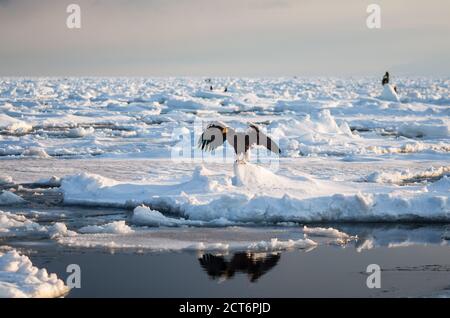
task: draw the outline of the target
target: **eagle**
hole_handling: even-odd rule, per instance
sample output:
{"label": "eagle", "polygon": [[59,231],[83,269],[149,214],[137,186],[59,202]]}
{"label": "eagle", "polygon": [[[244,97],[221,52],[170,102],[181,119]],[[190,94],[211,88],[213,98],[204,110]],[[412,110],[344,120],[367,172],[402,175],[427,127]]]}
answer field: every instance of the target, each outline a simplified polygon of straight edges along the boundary
{"label": "eagle", "polygon": [[272,152],[278,155],[282,153],[279,147],[273,140],[263,133],[259,127],[252,123],[248,123],[248,129],[244,132],[238,132],[224,123],[220,122],[214,122],[209,124],[200,137],[197,145],[204,151],[212,151],[220,147],[227,141],[233,148],[237,158],[236,161],[244,163],[249,161],[251,148],[256,145],[263,146]]}

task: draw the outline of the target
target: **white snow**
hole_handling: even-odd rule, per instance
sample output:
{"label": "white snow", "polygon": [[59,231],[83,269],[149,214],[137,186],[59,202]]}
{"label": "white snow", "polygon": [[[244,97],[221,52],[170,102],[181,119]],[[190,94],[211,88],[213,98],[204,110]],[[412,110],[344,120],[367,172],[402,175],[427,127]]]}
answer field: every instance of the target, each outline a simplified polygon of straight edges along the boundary
{"label": "white snow", "polygon": [[134,231],[128,225],[127,226],[125,221],[116,221],[104,225],[98,226],[97,225],[93,226],[87,226],[83,227],[78,230],[81,233],[109,233],[122,234],[133,233]]}
{"label": "white snow", "polygon": [[58,222],[54,224],[50,225],[42,225],[35,221],[31,220],[23,215],[9,212],[0,211],[0,238],[9,237],[36,236],[41,237],[48,237],[53,239],[58,238],[64,236],[75,236],[76,233],[67,229],[67,226],[63,223]]}
{"label": "white snow", "polygon": [[64,223],[58,222],[50,226],[48,226],[46,230],[47,230],[48,234],[51,239],[54,239],[62,237],[73,237],[77,235],[78,234],[74,231],[68,230],[67,226]]}
{"label": "white snow", "polygon": [[14,213],[0,211],[0,237],[10,236],[14,236],[24,234],[24,232],[29,232],[33,233],[40,232],[46,232],[45,227],[42,226],[26,218],[25,216],[13,214]]}
{"label": "white snow", "polygon": [[398,95],[395,91],[393,86],[389,84],[387,84],[383,86],[383,89],[380,99],[382,99],[390,101],[399,102],[400,100],[399,96]]}
{"label": "white snow", "polygon": [[204,222],[195,221],[191,221],[183,219],[177,219],[164,216],[163,214],[157,211],[151,209],[145,206],[140,206],[135,208],[131,217],[131,221],[133,224],[140,225],[157,227],[162,226],[170,227],[184,225],[202,225]]}
{"label": "white snow", "polygon": [[46,270],[35,267],[27,256],[19,254],[15,249],[4,253],[0,251],[0,298],[50,298],[61,297],[68,293],[69,289],[62,280],[58,279],[55,274],[48,274]]}

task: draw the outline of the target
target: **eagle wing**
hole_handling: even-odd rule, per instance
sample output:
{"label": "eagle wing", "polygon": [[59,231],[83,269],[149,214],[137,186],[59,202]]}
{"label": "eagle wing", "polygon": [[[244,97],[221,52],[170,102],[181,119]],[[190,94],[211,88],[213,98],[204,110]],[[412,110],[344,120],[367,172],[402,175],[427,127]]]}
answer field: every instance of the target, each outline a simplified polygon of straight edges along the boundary
{"label": "eagle wing", "polygon": [[203,151],[212,151],[218,148],[223,145],[226,140],[226,133],[228,128],[225,124],[221,123],[210,123],[199,138],[198,145]]}
{"label": "eagle wing", "polygon": [[258,145],[263,146],[272,152],[278,155],[282,153],[279,147],[276,142],[275,142],[269,137],[265,134],[262,131],[259,127],[254,124],[250,123],[249,126],[249,131],[248,133],[250,137],[251,142],[252,146],[254,144]]}

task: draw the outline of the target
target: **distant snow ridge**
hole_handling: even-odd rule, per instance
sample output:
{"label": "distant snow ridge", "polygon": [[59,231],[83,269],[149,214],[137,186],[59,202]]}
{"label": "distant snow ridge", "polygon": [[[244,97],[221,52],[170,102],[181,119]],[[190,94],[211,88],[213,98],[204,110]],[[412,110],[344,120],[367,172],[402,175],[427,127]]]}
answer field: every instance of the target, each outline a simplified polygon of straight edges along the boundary
{"label": "distant snow ridge", "polygon": [[[218,78],[213,81],[214,91],[209,91],[209,85],[194,78],[138,79],[76,79],[57,78],[41,80],[31,79],[4,80],[0,84],[0,156],[28,156],[45,159],[48,155],[62,157],[76,156],[88,158],[93,155],[111,158],[161,157],[170,158],[173,144],[172,132],[190,126],[197,120],[207,120],[211,119],[240,121],[255,120],[264,125],[267,121],[270,135],[280,142],[284,157],[313,156],[344,156],[363,153],[368,148],[379,149],[368,154],[403,153],[397,140],[381,133],[384,129],[408,138],[423,138],[424,146],[415,148],[419,152],[431,150],[437,138],[448,145],[449,89],[448,81],[437,78],[395,78],[402,89],[402,103],[391,85],[385,85],[381,93],[378,79],[317,79],[305,78],[241,79]],[[351,134],[350,127],[357,128],[359,132]],[[150,138],[152,143],[142,142],[142,138]],[[441,144],[441,152],[450,149]]]}
{"label": "distant snow ridge", "polygon": [[401,183],[406,181],[413,182],[419,182],[423,180],[432,179],[442,177],[446,174],[450,174],[450,166],[443,166],[436,169],[435,168],[431,168],[425,171],[413,173],[407,170],[405,171],[383,172],[377,171],[362,179],[364,181],[376,183],[389,183],[396,184]]}
{"label": "distant snow ridge", "polygon": [[4,252],[0,252],[0,298],[53,298],[63,296],[69,292],[69,288],[54,274],[48,274],[46,269],[39,269],[35,267],[27,256],[21,255],[15,250]]}
{"label": "distant snow ridge", "polygon": [[399,154],[416,153],[428,151],[442,152],[447,153],[445,152],[450,152],[450,145],[446,143],[426,144],[421,142],[417,142],[411,143],[409,142],[399,147],[390,147],[392,146],[387,147],[371,146],[367,147],[367,151],[376,154],[382,154],[380,155],[389,154]]}
{"label": "distant snow ridge", "polygon": [[94,128],[90,127],[86,129],[82,127],[76,127],[78,128],[73,128],[66,132],[67,137],[72,138],[78,138],[86,136],[94,133]]}

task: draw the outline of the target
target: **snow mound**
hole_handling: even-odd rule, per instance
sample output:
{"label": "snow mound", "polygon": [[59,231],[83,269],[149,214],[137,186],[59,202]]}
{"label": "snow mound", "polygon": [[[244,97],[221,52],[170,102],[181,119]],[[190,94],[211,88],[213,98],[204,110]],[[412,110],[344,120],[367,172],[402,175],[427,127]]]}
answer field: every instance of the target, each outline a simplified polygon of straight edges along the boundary
{"label": "snow mound", "polygon": [[400,100],[399,96],[398,95],[395,91],[393,86],[389,84],[387,84],[383,86],[383,90],[379,98],[385,100],[395,102],[399,102]]}
{"label": "snow mound", "polygon": [[12,205],[21,204],[24,202],[25,202],[21,197],[11,192],[7,191],[1,191],[0,194],[0,205]]}
{"label": "snow mound", "polygon": [[0,252],[0,298],[50,298],[61,297],[68,293],[69,289],[62,280],[58,279],[55,274],[48,274],[46,269],[39,269],[35,267],[27,256],[20,254],[15,250],[4,253]]}

